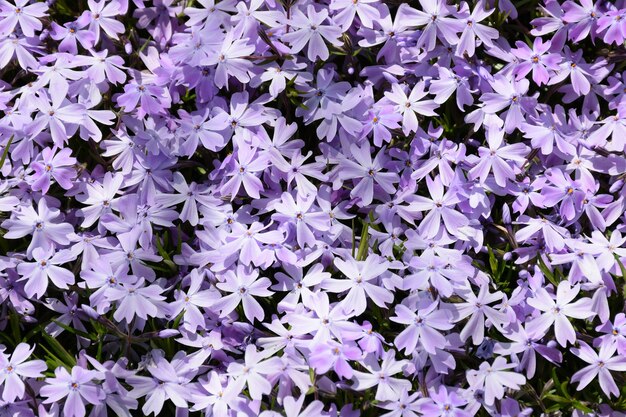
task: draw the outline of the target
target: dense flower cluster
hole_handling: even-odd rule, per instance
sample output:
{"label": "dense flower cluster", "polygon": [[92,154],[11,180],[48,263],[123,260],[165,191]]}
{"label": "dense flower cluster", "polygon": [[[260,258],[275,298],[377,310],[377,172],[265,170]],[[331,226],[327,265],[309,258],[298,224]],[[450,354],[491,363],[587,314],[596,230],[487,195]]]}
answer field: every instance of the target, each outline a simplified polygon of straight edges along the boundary
{"label": "dense flower cluster", "polygon": [[313,417],[440,417],[564,415],[581,416],[626,416],[626,267],[626,0],[472,0],[468,1],[290,0],[0,0],[0,373],[0,416],[100,417],[110,415]]}

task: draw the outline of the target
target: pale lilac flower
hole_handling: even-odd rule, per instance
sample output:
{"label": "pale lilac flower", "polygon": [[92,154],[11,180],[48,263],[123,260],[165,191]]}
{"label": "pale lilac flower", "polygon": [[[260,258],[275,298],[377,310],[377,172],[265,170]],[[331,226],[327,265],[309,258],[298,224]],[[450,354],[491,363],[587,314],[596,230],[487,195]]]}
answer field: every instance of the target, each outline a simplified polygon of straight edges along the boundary
{"label": "pale lilac flower", "polygon": [[571,379],[572,382],[578,382],[577,390],[579,391],[584,388],[597,377],[602,390],[609,398],[611,395],[618,396],[620,391],[614,380],[610,371],[622,372],[626,371],[626,358],[620,355],[614,356],[616,352],[616,346],[609,344],[602,344],[598,353],[585,342],[580,342],[580,348],[570,348],[571,352],[579,358],[590,364],[574,374]]}
{"label": "pale lilac flower", "polygon": [[532,50],[526,43],[517,40],[516,44],[517,48],[511,51],[522,61],[515,67],[513,72],[519,80],[523,79],[526,75],[532,71],[532,75],[533,81],[539,85],[546,84],[550,77],[548,70],[555,71],[559,69],[559,64],[562,58],[559,54],[553,53],[547,53],[551,45],[551,41],[542,42],[541,38],[537,36],[534,41]]}
{"label": "pale lilac flower", "polygon": [[146,320],[150,317],[164,317],[169,314],[169,310],[163,302],[165,298],[162,294],[164,289],[155,284],[145,286],[145,278],[140,278],[133,282],[120,282],[118,286],[107,288],[105,295],[108,301],[117,303],[117,307],[113,316],[116,321],[126,320],[126,323],[130,323],[136,317]]}
{"label": "pale lilac flower", "polygon": [[65,250],[55,253],[50,249],[46,251],[40,247],[37,247],[33,250],[32,255],[34,262],[23,262],[19,264],[17,268],[18,272],[21,276],[20,280],[27,280],[24,289],[27,296],[39,298],[45,293],[50,280],[58,288],[63,289],[67,289],[68,284],[74,284],[74,276],[71,271],[59,266],[68,262],[73,259],[70,252]]}
{"label": "pale lilac flower", "polygon": [[590,308],[590,299],[586,298],[581,298],[574,301],[580,290],[580,284],[572,286],[566,281],[561,281],[558,286],[555,299],[547,292],[545,288],[540,288],[535,291],[534,297],[528,299],[527,303],[543,313],[529,321],[526,330],[538,336],[543,335],[553,326],[556,339],[560,345],[564,347],[569,343],[573,343],[577,340],[574,328],[568,318],[569,317],[580,319],[588,319],[596,315]]}
{"label": "pale lilac flower", "polygon": [[247,268],[242,265],[238,265],[236,271],[228,270],[223,277],[224,282],[219,282],[216,286],[221,290],[231,294],[224,296],[213,304],[212,308],[220,311],[221,316],[224,317],[229,314],[241,303],[247,319],[253,324],[255,319],[262,321],[265,315],[262,307],[254,297],[270,297],[273,293],[267,289],[271,284],[270,280],[264,277],[257,279],[260,272],[256,269]]}
{"label": "pale lilac flower", "polygon": [[378,307],[385,308],[385,304],[393,302],[393,294],[388,290],[372,281],[380,277],[389,268],[389,263],[375,255],[369,255],[365,261],[357,261],[351,257],[347,257],[345,261],[339,258],[335,258],[335,266],[349,279],[324,279],[321,283],[322,288],[334,293],[338,293],[348,291],[341,303],[346,311],[350,311],[356,315],[362,314],[367,308],[367,298],[371,299]]}
{"label": "pale lilac flower", "polygon": [[411,389],[410,381],[392,376],[402,372],[408,361],[404,360],[395,360],[395,350],[389,350],[383,354],[382,363],[378,364],[378,359],[373,355],[368,355],[363,362],[363,366],[370,372],[353,371],[353,376],[354,384],[352,388],[358,391],[366,390],[377,386],[375,399],[379,401],[393,401],[398,399],[404,391]]}
{"label": "pale lilac flower", "polygon": [[24,378],[38,378],[43,377],[42,372],[48,369],[44,361],[40,360],[27,360],[31,355],[36,346],[31,347],[25,343],[19,343],[10,355],[0,352],[0,386],[4,387],[2,394],[2,399],[11,403],[17,399],[24,398],[25,389]]}
{"label": "pale lilac flower", "polygon": [[396,316],[390,318],[391,321],[403,324],[408,326],[396,336],[394,343],[398,349],[404,349],[407,354],[414,352],[418,345],[429,353],[436,354],[436,350],[446,343],[445,336],[441,334],[440,330],[450,330],[454,325],[452,322],[450,314],[447,310],[439,309],[439,301],[434,301],[418,306],[415,312],[404,304],[396,304],[395,311]]}
{"label": "pale lilac flower", "polygon": [[492,40],[499,38],[499,34],[497,30],[484,24],[478,23],[484,20],[493,13],[495,9],[486,10],[486,6],[485,2],[481,0],[476,5],[470,16],[465,19],[465,25],[456,48],[456,54],[462,56],[465,54],[470,57],[474,56],[476,44],[476,38],[480,39],[483,44],[489,47],[493,46]]}
{"label": "pale lilac flower", "polygon": [[411,132],[416,132],[418,128],[418,124],[417,115],[428,116],[434,116],[438,115],[434,111],[439,105],[433,100],[421,100],[429,94],[425,89],[425,83],[419,80],[411,90],[408,96],[399,84],[392,84],[392,92],[385,92],[385,97],[396,105],[396,111],[404,116],[402,126],[404,134],[407,135]]}
{"label": "pale lilac flower", "polygon": [[466,341],[471,337],[474,344],[479,345],[484,340],[485,324],[486,317],[496,329],[500,328],[509,322],[509,318],[504,312],[497,310],[489,305],[494,302],[502,299],[504,295],[500,290],[490,294],[488,285],[481,285],[477,296],[470,287],[459,291],[461,297],[467,301],[453,305],[456,312],[453,316],[455,321],[459,321],[469,316],[470,318],[460,333],[461,340]]}
{"label": "pale lilac flower", "polygon": [[53,178],[63,189],[67,190],[71,189],[73,185],[72,181],[76,175],[76,171],[73,166],[76,164],[76,159],[70,156],[73,151],[69,148],[64,148],[58,151],[56,147],[43,149],[41,153],[42,158],[41,161],[34,161],[31,165],[35,172],[33,178],[33,182],[31,186],[34,191],[40,191],[45,195],[48,191]]}
{"label": "pale lilac flower", "polygon": [[418,400],[419,410],[423,413],[428,413],[429,416],[438,417],[470,417],[472,414],[461,407],[467,405],[467,400],[460,395],[453,389],[448,390],[443,384],[436,390],[433,388],[429,389],[429,397]]}
{"label": "pale lilac flower", "polygon": [[49,6],[45,3],[37,2],[30,5],[28,0],[16,0],[14,5],[5,0],[0,3],[0,29],[0,34],[7,34],[12,32],[18,24],[25,36],[31,37],[35,35],[35,31],[40,31],[42,28],[42,23],[40,19],[45,16]]}
{"label": "pale lilac flower", "polygon": [[489,405],[493,405],[496,399],[503,399],[505,387],[517,390],[526,383],[526,378],[522,375],[508,370],[516,365],[507,363],[505,358],[501,357],[497,357],[492,364],[486,362],[482,362],[478,370],[471,370],[467,372],[468,381],[471,387],[484,389],[484,394],[485,404]]}
{"label": "pale lilac flower", "polygon": [[353,157],[356,161],[346,158],[342,159],[340,163],[339,178],[345,181],[352,179],[359,182],[354,187],[350,194],[352,198],[360,198],[362,206],[367,206],[373,201],[374,197],[375,184],[379,186],[387,193],[391,194],[395,193],[395,188],[393,184],[399,181],[398,175],[392,172],[383,172],[385,161],[386,163],[385,147],[372,160],[371,151],[371,147],[367,141],[361,147],[353,143],[350,147],[350,151]]}
{"label": "pale lilac flower", "polygon": [[152,377],[138,376],[132,376],[127,379],[128,384],[132,386],[133,390],[128,394],[132,397],[139,398],[146,396],[146,401],[141,411],[146,415],[152,414],[159,415],[166,400],[171,400],[177,407],[186,409],[188,405],[187,401],[190,395],[188,384],[197,372],[197,368],[190,364],[186,355],[183,351],[180,351],[169,361],[164,357],[162,351],[156,350],[152,350],[149,362],[146,367]]}
{"label": "pale lilac flower", "polygon": [[358,347],[352,342],[339,343],[328,339],[325,343],[319,343],[314,345],[308,358],[309,364],[315,369],[318,374],[324,374],[333,369],[336,374],[341,377],[347,379],[351,379],[354,375],[354,371],[348,361],[353,361],[361,358],[362,354]]}
{"label": "pale lilac flower", "polygon": [[515,163],[519,166],[525,161],[529,150],[527,146],[522,143],[508,144],[503,146],[504,133],[501,129],[492,128],[487,130],[487,137],[488,147],[480,147],[478,151],[480,158],[479,162],[469,171],[469,178],[474,179],[479,178],[482,183],[486,181],[488,174],[492,171],[496,184],[504,188],[509,180],[515,180],[515,171],[517,167]]}
{"label": "pale lilac flower", "polygon": [[267,166],[268,161],[264,156],[257,154],[256,149],[246,145],[239,148],[237,153],[238,159],[234,161],[232,168],[228,175],[230,178],[220,189],[220,193],[225,196],[230,196],[231,201],[235,199],[242,184],[246,193],[253,198],[260,198],[259,192],[263,190],[264,186],[257,176],[259,172],[263,171]]}
{"label": "pale lilac flower", "polygon": [[63,415],[69,417],[84,417],[86,414],[85,403],[96,405],[100,404],[104,401],[106,394],[99,385],[93,382],[95,380],[101,380],[103,377],[100,372],[83,369],[81,366],[74,366],[71,370],[71,375],[64,367],[60,367],[55,370],[55,377],[51,378],[46,378],[45,385],[40,389],[40,394],[47,399],[43,400],[44,404],[57,403],[65,398],[65,402],[63,408]]}
{"label": "pale lilac flower", "polygon": [[342,30],[345,31],[351,26],[356,15],[358,16],[362,26],[369,28],[373,27],[374,22],[380,18],[380,14],[377,8],[371,4],[376,3],[376,0],[360,0],[356,1],[352,0],[333,0],[330,5],[330,10],[338,11],[333,17],[334,21],[341,26]]}
{"label": "pale lilac flower", "polygon": [[30,205],[21,207],[20,211],[16,213],[14,217],[3,222],[2,227],[8,231],[3,237],[7,239],[17,239],[28,235],[32,235],[31,241],[27,250],[27,255],[31,257],[35,248],[40,248],[45,252],[57,247],[70,244],[69,236],[75,231],[69,223],[64,223],[56,221],[61,217],[60,209],[55,208],[50,208],[45,198],[41,198],[37,204],[37,210]]}
{"label": "pale lilac flower", "polygon": [[274,372],[277,364],[278,358],[274,357],[268,359],[263,352],[258,352],[255,346],[247,345],[245,352],[244,363],[239,363],[233,362],[228,365],[227,373],[235,379],[236,383],[243,387],[246,383],[252,399],[259,400],[265,395],[269,394],[272,389],[272,386],[267,379],[267,375]]}
{"label": "pale lilac flower", "polygon": [[307,56],[311,61],[315,61],[318,57],[325,61],[329,56],[329,52],[324,40],[337,47],[342,45],[342,42],[338,39],[341,35],[341,29],[333,25],[325,25],[324,23],[328,18],[328,12],[325,8],[318,12],[316,11],[313,5],[308,5],[306,15],[299,9],[295,9],[289,22],[290,26],[297,29],[282,36],[282,40],[290,44],[292,53],[299,53],[308,43]]}
{"label": "pale lilac flower", "polygon": [[101,0],[99,3],[94,0],[88,0],[87,3],[90,11],[83,12],[90,18],[89,29],[94,33],[95,37],[94,41],[97,45],[100,39],[101,29],[111,38],[116,40],[119,39],[118,35],[124,33],[125,29],[122,23],[115,19],[116,16],[123,14],[121,5],[119,0],[112,0],[107,2],[107,0]]}

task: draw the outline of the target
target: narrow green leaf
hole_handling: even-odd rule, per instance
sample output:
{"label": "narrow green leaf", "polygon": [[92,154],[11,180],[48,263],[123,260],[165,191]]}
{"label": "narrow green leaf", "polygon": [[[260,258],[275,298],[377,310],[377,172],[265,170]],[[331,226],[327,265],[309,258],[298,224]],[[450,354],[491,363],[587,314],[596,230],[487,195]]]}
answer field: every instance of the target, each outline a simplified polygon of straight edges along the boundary
{"label": "narrow green leaf", "polygon": [[6,159],[8,155],[9,149],[14,137],[15,136],[11,136],[8,141],[6,146],[0,159],[0,169],[2,168]]}
{"label": "narrow green leaf", "polygon": [[550,270],[544,262],[541,256],[537,256],[537,263],[539,268],[543,274],[553,285],[558,286],[558,282],[555,278],[554,274]]}
{"label": "narrow green leaf", "polygon": [[365,260],[368,254],[369,245],[369,223],[364,223],[363,229],[359,246],[356,258],[357,261],[361,261]]}
{"label": "narrow green leaf", "polygon": [[[75,357],[68,352],[58,340],[52,337],[43,331],[41,334],[46,343],[55,354],[58,359],[67,366],[72,367],[76,365],[76,361]],[[45,350],[52,353],[47,349]]]}
{"label": "narrow green leaf", "polygon": [[52,320],[53,324],[54,323],[65,330],[76,335],[86,338],[93,341],[97,340],[97,336],[93,335],[90,334],[77,329],[75,329],[63,323],[56,320]]}
{"label": "narrow green leaf", "polygon": [[499,268],[498,267],[498,261],[491,247],[490,246],[486,247],[488,248],[489,261],[492,273],[496,281],[499,277],[497,274]]}

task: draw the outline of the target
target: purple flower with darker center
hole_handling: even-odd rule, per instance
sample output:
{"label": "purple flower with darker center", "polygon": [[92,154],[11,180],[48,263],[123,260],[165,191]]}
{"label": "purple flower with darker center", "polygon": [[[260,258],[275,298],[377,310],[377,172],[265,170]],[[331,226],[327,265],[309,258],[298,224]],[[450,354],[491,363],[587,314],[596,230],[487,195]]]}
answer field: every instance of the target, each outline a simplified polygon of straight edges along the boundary
{"label": "purple flower with darker center", "polygon": [[545,334],[553,325],[555,336],[560,345],[564,347],[569,343],[573,343],[577,340],[574,328],[568,319],[568,317],[579,319],[587,319],[592,317],[596,314],[591,309],[590,299],[586,298],[581,298],[573,302],[580,290],[580,284],[572,286],[567,281],[563,281],[558,284],[556,296],[554,300],[544,288],[540,288],[535,292],[535,296],[527,300],[529,305],[542,312],[540,315],[528,322],[527,330],[533,334],[539,336]]}
{"label": "purple flower with darker center", "polygon": [[18,24],[20,29],[26,36],[31,37],[35,35],[35,31],[42,30],[42,24],[40,18],[45,16],[48,9],[48,5],[42,2],[28,4],[30,0],[15,0],[14,5],[8,2],[3,0],[0,4],[0,33],[6,34],[12,32]]}
{"label": "purple flower with darker center", "polygon": [[31,355],[35,347],[31,347],[25,343],[19,343],[9,356],[0,350],[0,386],[4,387],[2,394],[2,400],[9,402],[13,402],[24,397],[26,387],[23,381],[26,378],[38,378],[43,377],[42,372],[46,370],[47,366],[43,360],[27,360]]}
{"label": "purple flower with darker center", "polygon": [[104,400],[106,395],[99,384],[92,382],[95,380],[101,380],[105,378],[100,372],[88,370],[78,366],[74,366],[71,370],[71,375],[64,367],[60,367],[55,370],[55,377],[45,379],[45,384],[40,391],[41,395],[46,398],[43,402],[46,404],[57,403],[64,399],[63,415],[69,417],[84,417],[86,414],[85,403],[96,405],[101,404]]}
{"label": "purple flower with darker center", "polygon": [[373,201],[374,197],[375,185],[379,186],[384,192],[391,194],[395,193],[395,188],[393,184],[398,182],[399,178],[397,174],[393,172],[384,172],[383,170],[388,157],[385,155],[384,148],[372,160],[370,143],[366,141],[361,147],[353,143],[350,147],[350,151],[355,161],[347,158],[342,159],[340,163],[340,169],[338,173],[339,178],[344,181],[349,180],[358,181],[352,190],[350,194],[352,198],[359,198],[361,206],[367,206]]}
{"label": "purple flower with darker center", "polygon": [[532,49],[527,45],[519,40],[516,43],[517,48],[511,51],[522,61],[515,67],[513,72],[519,80],[523,79],[526,75],[532,71],[532,79],[539,85],[546,84],[550,77],[548,70],[555,71],[559,69],[559,64],[562,59],[560,55],[555,53],[547,53],[551,45],[551,41],[542,42],[541,38],[535,38]]}
{"label": "purple flower with darker center", "polygon": [[55,208],[50,208],[45,198],[40,198],[37,206],[37,210],[30,205],[21,207],[21,209],[10,218],[2,223],[2,227],[8,231],[3,237],[7,239],[17,239],[28,235],[32,235],[31,241],[27,249],[27,255],[31,257],[35,248],[40,248],[45,252],[57,247],[68,245],[74,229],[69,223],[56,222],[61,216],[60,210]]}
{"label": "purple flower with darker center", "polygon": [[295,10],[289,22],[296,30],[282,36],[282,40],[291,44],[291,53],[296,53],[302,50],[308,43],[307,56],[311,61],[315,61],[318,57],[325,61],[329,56],[329,52],[324,40],[325,40],[337,47],[343,45],[338,39],[341,35],[341,30],[338,26],[324,24],[328,17],[328,11],[324,8],[318,13],[313,5],[308,5],[306,15],[298,9]]}
{"label": "purple flower with darker center", "polygon": [[44,194],[48,193],[51,183],[53,178],[63,189],[67,190],[71,189],[73,185],[72,181],[76,175],[76,170],[73,168],[76,163],[76,159],[70,156],[73,151],[69,148],[64,148],[57,152],[57,147],[43,149],[41,153],[42,157],[41,161],[33,162],[31,165],[35,172],[32,178],[33,182],[31,186],[34,191],[40,191]]}
{"label": "purple flower with darker center", "polygon": [[502,399],[504,396],[504,391],[505,387],[517,390],[526,382],[526,378],[520,374],[507,370],[516,367],[513,363],[509,364],[504,357],[497,357],[491,364],[487,362],[482,362],[478,370],[471,370],[467,372],[468,381],[471,387],[480,389],[484,389],[484,400],[487,405],[493,405],[496,399]]}
{"label": "purple flower with darker center", "polygon": [[224,317],[231,313],[241,302],[246,318],[253,324],[255,319],[262,321],[265,315],[262,307],[254,297],[270,297],[273,293],[267,289],[271,285],[271,281],[267,278],[263,277],[258,280],[259,274],[258,270],[244,267],[243,265],[238,265],[236,271],[228,270],[223,276],[223,281],[216,284],[217,288],[230,294],[222,297],[213,304],[212,308],[220,312],[221,317]]}
{"label": "purple flower with darker center", "polygon": [[620,355],[614,356],[616,352],[616,346],[611,344],[602,344],[598,353],[585,342],[580,342],[580,348],[570,348],[572,353],[584,361],[590,364],[577,372],[572,376],[572,382],[578,382],[577,390],[579,391],[583,389],[597,377],[602,390],[609,398],[611,395],[618,396],[620,391],[613,378],[611,371],[626,372],[626,358]]}

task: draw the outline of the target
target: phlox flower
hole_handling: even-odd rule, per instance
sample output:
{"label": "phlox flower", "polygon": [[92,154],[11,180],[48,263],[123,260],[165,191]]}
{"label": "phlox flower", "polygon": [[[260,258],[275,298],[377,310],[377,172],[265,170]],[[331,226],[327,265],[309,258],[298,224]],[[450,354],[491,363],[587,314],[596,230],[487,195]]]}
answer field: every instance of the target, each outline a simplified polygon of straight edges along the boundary
{"label": "phlox flower", "polygon": [[375,399],[379,401],[393,401],[399,399],[402,393],[411,388],[410,382],[404,379],[392,376],[402,372],[403,368],[407,365],[408,361],[404,360],[395,360],[395,350],[389,350],[383,354],[382,363],[379,364],[374,355],[369,355],[364,359],[363,366],[370,372],[353,371],[353,378],[355,382],[353,389],[360,391],[369,389],[377,386]]}
{"label": "phlox flower", "polygon": [[255,319],[262,321],[265,315],[262,307],[254,297],[270,297],[273,293],[267,289],[271,285],[271,281],[267,278],[263,277],[258,280],[259,272],[257,269],[247,268],[240,264],[236,267],[236,272],[231,269],[226,272],[223,276],[223,282],[219,282],[216,286],[221,290],[230,293],[216,301],[211,308],[221,311],[220,315],[223,317],[229,314],[241,303],[246,317],[253,324]]}
{"label": "phlox flower", "polygon": [[85,403],[96,405],[103,403],[106,395],[99,384],[94,382],[94,380],[102,380],[104,376],[99,372],[85,369],[79,366],[74,366],[70,373],[64,367],[60,367],[55,370],[55,376],[51,378],[46,378],[45,385],[41,388],[40,393],[45,399],[43,404],[57,403],[65,398],[65,402],[63,408],[63,415],[69,417],[84,417],[86,413]]}
{"label": "phlox flower", "polygon": [[324,40],[335,46],[341,46],[342,42],[338,39],[342,33],[340,28],[332,24],[328,25],[323,24],[328,18],[328,11],[324,8],[318,13],[312,4],[307,6],[306,15],[301,10],[296,8],[293,13],[289,23],[295,30],[287,33],[282,36],[282,40],[290,44],[292,53],[299,53],[308,43],[307,56],[311,61],[315,61],[318,57],[325,61],[329,56],[329,52]]}
{"label": "phlox flower", "polygon": [[60,209],[54,208],[50,208],[45,198],[41,198],[37,204],[37,210],[30,205],[26,206],[22,206],[19,212],[15,213],[14,217],[4,221],[1,226],[8,231],[3,237],[7,239],[17,239],[28,235],[32,235],[31,241],[27,249],[27,255],[31,257],[35,248],[40,248],[45,252],[57,247],[61,247],[70,243],[70,237],[74,230],[70,224],[56,221],[61,217]]}
{"label": "phlox flower", "polygon": [[335,266],[348,278],[347,280],[330,278],[322,280],[321,287],[331,292],[339,292],[348,291],[341,303],[344,307],[346,311],[351,311],[356,315],[362,314],[367,308],[367,298],[369,298],[378,306],[384,308],[386,303],[391,303],[393,300],[393,294],[388,290],[372,282],[382,275],[389,268],[389,263],[374,255],[369,255],[365,261],[357,261],[349,256],[344,260],[337,258],[335,260]]}
{"label": "phlox flower", "polygon": [[535,296],[526,300],[529,305],[542,312],[540,315],[528,322],[526,330],[538,336],[543,335],[553,326],[556,339],[560,345],[564,347],[569,343],[573,343],[577,340],[574,328],[568,318],[587,319],[592,317],[596,314],[590,309],[590,299],[586,298],[581,298],[575,301],[574,300],[580,291],[580,284],[572,286],[567,281],[563,281],[558,284],[555,300],[544,288],[540,288],[535,291]]}
{"label": "phlox flower", "polygon": [[406,328],[396,336],[394,343],[398,349],[404,349],[406,354],[411,354],[419,344],[425,350],[430,353],[435,354],[438,347],[444,346],[446,342],[445,337],[440,331],[443,330],[450,330],[454,325],[452,322],[450,314],[447,310],[439,309],[439,301],[433,301],[429,303],[424,302],[417,306],[415,312],[407,306],[403,304],[396,305],[395,310],[396,315],[390,318],[391,321],[406,325]]}
{"label": "phlox flower", "polygon": [[24,378],[39,378],[43,376],[42,372],[46,370],[47,366],[43,360],[27,360],[31,355],[35,347],[31,347],[25,343],[19,343],[10,355],[6,354],[0,350],[0,386],[4,387],[2,394],[2,399],[6,401],[11,402],[24,397],[25,389]]}
{"label": "phlox flower", "polygon": [[384,152],[384,148],[372,159],[371,152],[371,148],[367,140],[361,147],[353,143],[350,147],[350,152],[355,161],[347,158],[342,159],[340,163],[340,169],[338,173],[340,179],[345,181],[351,179],[358,181],[352,190],[350,194],[352,198],[360,198],[362,206],[370,205],[374,198],[374,188],[375,184],[379,186],[387,193],[392,194],[396,191],[393,184],[398,182],[399,178],[397,174],[393,172],[384,172],[384,166],[387,158]]}
{"label": "phlox flower", "polygon": [[626,358],[620,355],[614,356],[616,351],[616,346],[612,344],[602,344],[598,353],[585,342],[580,342],[580,348],[570,348],[571,352],[579,358],[590,364],[574,374],[571,379],[572,382],[578,382],[577,390],[579,391],[583,389],[597,377],[602,390],[609,398],[611,395],[618,396],[620,391],[614,380],[610,371],[622,372],[626,371]]}
{"label": "phlox flower", "polygon": [[69,148],[63,148],[57,152],[57,147],[43,149],[41,154],[42,158],[41,161],[36,161],[31,164],[36,174],[32,178],[33,182],[31,186],[33,190],[40,191],[44,194],[48,193],[51,183],[53,178],[63,189],[68,190],[74,185],[72,181],[76,174],[74,167],[76,163],[76,159],[70,156],[73,151]]}
{"label": "phlox flower", "polygon": [[49,6],[45,3],[36,3],[28,4],[29,0],[15,0],[14,5],[7,1],[3,0],[0,4],[0,34],[7,34],[13,31],[19,25],[20,29],[26,36],[31,37],[35,35],[35,31],[40,31],[42,28],[42,23],[40,19],[45,16]]}
{"label": "phlox flower", "polygon": [[522,375],[508,370],[516,365],[507,363],[506,359],[502,357],[497,357],[492,363],[486,362],[482,362],[478,370],[471,370],[467,372],[468,381],[471,386],[477,388],[484,389],[484,400],[487,405],[493,405],[496,399],[503,399],[505,387],[517,390],[526,382],[526,378]]}
{"label": "phlox flower", "polygon": [[181,350],[169,361],[164,357],[162,351],[157,350],[153,350],[146,368],[151,375],[150,377],[142,376],[131,376],[126,380],[133,388],[129,395],[135,398],[146,396],[146,401],[141,411],[146,415],[152,414],[159,415],[166,400],[169,399],[178,407],[186,409],[190,395],[189,389],[187,385],[197,372],[197,369],[190,365],[186,354]]}

